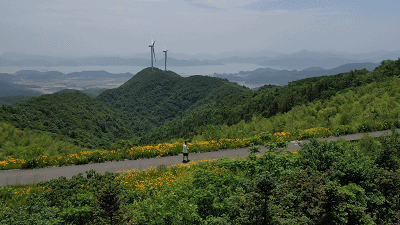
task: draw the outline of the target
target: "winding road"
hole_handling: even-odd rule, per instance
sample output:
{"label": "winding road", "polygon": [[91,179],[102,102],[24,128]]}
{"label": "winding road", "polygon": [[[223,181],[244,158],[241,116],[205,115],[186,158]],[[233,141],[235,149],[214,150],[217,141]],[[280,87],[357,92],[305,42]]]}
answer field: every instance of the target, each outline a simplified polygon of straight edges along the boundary
{"label": "winding road", "polygon": [[[52,167],[24,170],[8,170],[0,171],[0,185],[2,186],[24,184],[31,184],[53,179],[63,176],[69,179],[80,173],[85,174],[86,171],[93,169],[98,173],[104,174],[107,171],[112,172],[116,172],[124,170],[130,170],[134,169],[139,170],[145,169],[151,167],[156,167],[162,165],[169,166],[182,163],[182,155],[176,155],[178,156],[160,157],[152,158],[148,159],[116,161],[81,165],[74,165],[58,167]],[[195,153],[190,153],[188,158],[192,161],[197,161],[205,159],[218,159],[222,157],[231,158],[245,157],[248,156],[248,148],[239,148],[237,149],[230,149],[211,152]],[[359,140],[365,134],[366,134],[376,137],[386,134],[391,134],[391,130],[383,130],[385,131],[380,131],[365,133],[360,133],[336,137],[318,138],[317,140],[324,141],[322,140],[331,141],[341,139],[352,141]],[[283,151],[295,151],[300,149],[300,143],[309,143],[308,139],[301,141],[290,141],[287,149],[283,149]],[[268,150],[263,145],[259,152],[263,153]],[[400,133],[400,128],[395,130]]]}

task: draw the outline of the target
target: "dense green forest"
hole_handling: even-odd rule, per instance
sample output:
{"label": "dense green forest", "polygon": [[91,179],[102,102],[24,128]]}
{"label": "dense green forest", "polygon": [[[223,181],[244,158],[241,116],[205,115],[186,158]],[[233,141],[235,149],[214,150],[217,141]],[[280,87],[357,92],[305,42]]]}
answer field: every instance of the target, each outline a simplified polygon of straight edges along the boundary
{"label": "dense green forest", "polygon": [[0,106],[3,105],[13,105],[19,102],[25,101],[31,99],[32,97],[33,96],[16,95],[13,96],[1,97],[0,98]]}
{"label": "dense green forest", "polygon": [[127,126],[120,113],[114,111],[98,101],[85,94],[78,92],[73,92],[39,96],[23,102],[18,103],[12,106],[8,105],[3,105],[0,109],[0,121],[12,123],[16,127],[20,129],[27,129],[44,131],[56,134],[63,140],[68,141],[79,146],[91,148],[106,148],[111,144],[119,140],[132,138],[133,134]]}
{"label": "dense green forest", "polygon": [[87,177],[80,174],[69,180],[64,177],[32,185],[0,187],[0,223],[5,224],[235,224],[353,224],[400,224],[400,218],[400,137],[398,133],[377,138],[365,135],[359,142],[352,143],[344,141],[334,142],[322,142],[312,141],[296,153],[268,151],[261,155],[250,154],[248,158],[228,159],[221,159],[217,161],[185,164],[168,167],[164,166],[140,172],[132,171],[98,174],[93,171],[87,171]]}
{"label": "dense green forest", "polygon": [[102,89],[98,88],[100,89],[88,89],[82,90],[70,89],[66,89],[56,92],[57,93],[67,93],[74,92],[78,91],[88,95],[93,98],[96,98],[98,96],[107,89]]}
{"label": "dense green forest", "polygon": [[162,125],[163,123],[183,114],[187,110],[191,109],[234,95],[240,96],[242,94],[251,92],[251,90],[223,79],[203,76],[198,76],[182,77],[171,71],[163,71],[157,68],[152,73],[151,68],[146,68],[138,73],[133,77],[121,86],[115,89],[106,90],[97,97],[97,99],[112,108],[120,110],[129,115],[133,119],[129,126],[134,127],[136,134],[142,135],[147,132],[152,128]]}
{"label": "dense green forest", "polygon": [[[330,76],[314,77],[291,82],[287,86],[277,87],[265,86],[256,91],[240,96],[231,96],[219,101],[202,106],[192,110],[183,115],[176,118],[153,130],[142,138],[142,143],[148,143],[155,140],[166,141],[173,139],[184,137],[188,139],[201,134],[206,133],[219,128],[214,125],[223,126],[231,126],[239,123],[242,121],[249,122],[255,117],[269,118],[276,115],[287,114],[292,108],[297,106],[306,107],[311,103],[317,101],[321,104],[329,100],[334,96],[369,84],[373,85],[366,88],[361,88],[359,95],[363,95],[369,88],[376,87],[376,92],[389,91],[385,88],[379,89],[380,85],[391,85],[393,77],[400,76],[400,59],[395,61],[391,60],[383,61],[380,66],[371,72],[366,70],[352,71],[346,73]],[[308,123],[309,127],[306,126],[307,122],[297,127],[301,128],[310,128],[316,125],[320,126],[331,125],[346,125],[350,123],[351,118],[349,113],[342,113],[342,119],[336,119],[341,121],[333,121],[329,114],[328,110],[324,112],[319,112],[320,108],[316,107],[316,112],[307,115],[307,118],[311,117],[315,117],[317,113],[321,113],[320,117],[324,116],[329,119],[322,123]],[[283,131],[288,125],[287,120],[277,121],[278,125],[272,131]],[[393,88],[387,93],[390,97],[399,87],[390,86]],[[346,103],[346,99],[341,102],[339,98],[335,101],[338,108],[341,103]],[[380,111],[379,106],[375,106],[376,114]],[[306,118],[298,116],[297,119],[301,121]],[[296,128],[293,121],[290,130]],[[358,104],[368,103],[368,100],[364,100]],[[382,116],[378,116],[380,120],[388,117]],[[373,95],[364,97],[373,99]],[[375,95],[381,95],[381,93],[375,93]],[[376,118],[364,118],[367,119],[378,119]],[[393,82],[398,85],[394,79]],[[398,118],[399,114],[394,116]],[[294,115],[291,119],[294,121]],[[360,121],[352,121],[355,123]],[[333,112],[330,113],[334,116]]]}

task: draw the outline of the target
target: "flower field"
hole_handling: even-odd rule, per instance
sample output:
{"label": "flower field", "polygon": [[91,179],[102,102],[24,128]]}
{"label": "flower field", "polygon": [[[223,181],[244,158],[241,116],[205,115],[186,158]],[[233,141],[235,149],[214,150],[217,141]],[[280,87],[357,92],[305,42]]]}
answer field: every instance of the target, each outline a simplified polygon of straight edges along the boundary
{"label": "flower field", "polygon": [[[120,175],[116,178],[120,180],[122,186],[128,189],[133,190],[139,192],[146,192],[150,188],[160,188],[168,186],[174,186],[178,182],[184,182],[189,181],[192,177],[192,172],[200,165],[206,165],[211,168],[213,164],[209,163],[217,160],[213,159],[205,159],[199,161],[179,164],[170,166],[160,167],[156,168],[152,167],[141,171],[131,170],[117,171]],[[212,170],[218,170],[219,168],[213,166]]]}
{"label": "flower field", "polygon": [[[138,146],[126,149],[108,150],[103,150],[85,151],[78,153],[61,156],[39,156],[30,160],[12,158],[4,161],[0,161],[0,170],[15,169],[38,168],[53,166],[59,166],[75,164],[75,165],[108,161],[116,161],[128,159],[135,159],[170,156],[180,154],[182,150],[182,143],[177,142],[175,143],[165,143],[156,145],[142,146]],[[188,143],[191,152],[207,152],[222,149],[245,147],[249,145],[250,141],[246,139],[223,139],[216,141],[207,141]]]}
{"label": "flower field", "polygon": [[[173,143],[164,143],[155,145],[141,146],[136,146],[131,148],[111,150],[101,150],[83,151],[78,153],[58,156],[48,156],[44,155],[31,159],[19,159],[11,158],[0,162],[0,170],[37,168],[55,166],[59,166],[75,164],[75,165],[108,161],[116,161],[128,159],[131,160],[135,159],[170,156],[180,154],[182,150],[182,143],[177,142]],[[191,153],[200,152],[205,152],[214,151],[222,149],[230,149],[243,147],[247,147],[252,143],[256,145],[265,144],[266,141],[271,142],[285,142],[293,140],[301,140],[310,138],[314,138],[344,135],[359,132],[365,132],[388,129],[393,126],[398,127],[399,121],[397,123],[385,122],[364,122],[356,127],[346,126],[340,126],[333,128],[333,130],[323,127],[319,127],[302,130],[298,130],[292,133],[288,132],[276,132],[264,141],[259,135],[247,138],[225,139],[206,141],[199,141],[187,144]]]}

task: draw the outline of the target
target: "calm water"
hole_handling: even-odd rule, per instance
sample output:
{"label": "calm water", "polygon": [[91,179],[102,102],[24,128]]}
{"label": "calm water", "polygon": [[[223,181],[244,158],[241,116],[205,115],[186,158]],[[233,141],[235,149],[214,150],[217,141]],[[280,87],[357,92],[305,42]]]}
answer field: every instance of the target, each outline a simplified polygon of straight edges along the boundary
{"label": "calm water", "polygon": [[[8,73],[12,74],[18,71],[23,70],[35,70],[43,72],[48,71],[58,71],[66,74],[71,72],[94,71],[104,70],[110,73],[115,73],[115,74],[128,72],[134,74],[144,69],[146,67],[138,66],[68,66],[48,67],[40,66],[38,67],[0,67],[0,73]],[[167,69],[175,72],[182,76],[199,75],[212,75],[215,73],[237,73],[240,71],[250,71],[263,67],[255,64],[245,63],[238,63],[236,64],[215,65],[203,66],[179,67],[170,66],[169,68],[167,64]],[[275,69],[282,69],[275,67],[269,67]],[[159,69],[165,69],[163,67]]]}

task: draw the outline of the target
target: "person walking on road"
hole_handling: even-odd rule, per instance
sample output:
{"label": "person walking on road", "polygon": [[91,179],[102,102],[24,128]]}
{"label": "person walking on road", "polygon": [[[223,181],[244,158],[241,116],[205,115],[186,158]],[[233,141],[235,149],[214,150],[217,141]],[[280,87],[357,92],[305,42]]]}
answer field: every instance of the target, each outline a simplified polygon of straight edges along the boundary
{"label": "person walking on road", "polygon": [[[187,146],[187,141],[185,141],[185,144],[184,142],[182,153],[183,153],[183,163],[191,161],[188,159],[188,150],[189,148]],[[187,160],[186,162],[184,159],[185,159],[185,155]]]}

